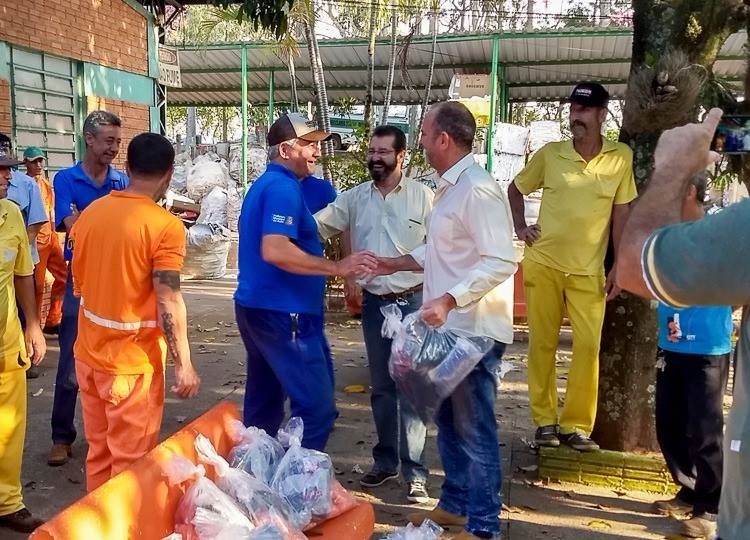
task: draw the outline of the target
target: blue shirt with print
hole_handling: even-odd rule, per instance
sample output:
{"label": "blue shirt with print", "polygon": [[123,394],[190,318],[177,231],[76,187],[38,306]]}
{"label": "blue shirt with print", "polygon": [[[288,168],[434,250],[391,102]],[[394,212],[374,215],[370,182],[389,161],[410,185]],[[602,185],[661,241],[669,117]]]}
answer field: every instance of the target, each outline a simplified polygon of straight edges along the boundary
{"label": "blue shirt with print", "polygon": [[291,170],[271,162],[264,173],[253,183],[244,200],[239,220],[239,266],[238,287],[233,299],[242,307],[264,309],[289,313],[304,313],[317,315],[321,313],[326,280],[325,276],[313,276],[290,273],[262,259],[261,245],[264,235],[275,234],[286,236],[298,247],[308,254],[319,257],[323,255],[323,249],[318,237],[317,225],[303,198],[300,182]]}
{"label": "blue shirt with print", "polygon": [[60,170],[54,177],[55,211],[55,226],[57,231],[66,232],[66,238],[64,254],[65,260],[70,261],[72,256],[68,243],[68,236],[63,222],[65,218],[72,215],[71,205],[75,205],[78,212],[82,212],[92,202],[108,194],[113,190],[123,190],[129,186],[128,176],[110,165],[104,183],[100,186],[95,183],[83,169],[82,162],[78,162],[72,167]]}
{"label": "blue shirt with print", "polygon": [[730,306],[711,306],[689,307],[681,309],[670,307],[660,302],[658,309],[659,332],[658,345],[663,350],[680,353],[700,355],[721,355],[732,351],[731,337],[733,329],[732,318],[732,310]]}

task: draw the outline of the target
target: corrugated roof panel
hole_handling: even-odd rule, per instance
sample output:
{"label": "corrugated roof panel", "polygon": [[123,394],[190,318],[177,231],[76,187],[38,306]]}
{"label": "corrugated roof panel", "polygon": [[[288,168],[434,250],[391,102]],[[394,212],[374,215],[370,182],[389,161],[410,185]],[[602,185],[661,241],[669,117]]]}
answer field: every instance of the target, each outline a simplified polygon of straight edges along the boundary
{"label": "corrugated roof panel", "polygon": [[[505,73],[511,99],[556,99],[567,97],[572,83],[582,80],[605,80],[614,96],[623,89],[629,70],[629,60],[633,36],[625,29],[600,29],[557,31],[514,32],[500,35],[500,62],[506,64]],[[170,102],[225,103],[227,99],[239,101],[241,44],[184,48],[180,58],[183,71],[183,90],[170,92]],[[432,99],[445,99],[451,78],[455,73],[489,73],[491,66],[493,35],[449,35],[438,38]],[[367,43],[363,41],[331,40],[320,42],[321,58],[326,75],[327,89],[331,100],[348,95],[363,100],[367,77]],[[290,83],[285,59],[273,45],[248,43],[248,82],[253,100],[266,101],[270,70],[274,68],[278,102],[288,99]],[[394,102],[418,102],[426,80],[431,54],[430,36],[414,38],[408,49],[408,81],[404,78],[399,61],[395,75]],[[314,96],[312,77],[309,70],[309,56],[305,44],[300,44],[299,55],[295,60],[298,89],[304,101]],[[389,42],[380,40],[376,48],[375,101],[382,101],[387,78],[387,66],[390,60]],[[716,62],[715,73],[721,77],[738,78],[744,74],[744,60],[726,59]],[[722,50],[722,55],[742,55],[747,38],[745,31],[730,36]],[[232,92],[189,92],[194,87],[214,89],[231,88]],[[407,82],[413,86],[412,90],[405,88]],[[203,73],[190,73],[201,69]]]}

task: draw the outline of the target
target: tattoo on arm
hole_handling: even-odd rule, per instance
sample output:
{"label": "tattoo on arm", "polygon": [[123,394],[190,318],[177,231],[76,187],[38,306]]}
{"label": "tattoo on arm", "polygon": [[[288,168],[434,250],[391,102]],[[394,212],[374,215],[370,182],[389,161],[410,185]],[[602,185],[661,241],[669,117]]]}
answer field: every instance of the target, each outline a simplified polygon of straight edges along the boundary
{"label": "tattoo on arm", "polygon": [[180,291],[180,274],[178,271],[170,270],[162,270],[160,271],[154,271],[153,276],[159,280],[159,283],[167,286],[174,291]]}
{"label": "tattoo on arm", "polygon": [[178,355],[177,343],[175,333],[175,327],[172,313],[164,313],[161,315],[163,331],[165,335],[169,352],[172,358],[176,362],[179,360]]}

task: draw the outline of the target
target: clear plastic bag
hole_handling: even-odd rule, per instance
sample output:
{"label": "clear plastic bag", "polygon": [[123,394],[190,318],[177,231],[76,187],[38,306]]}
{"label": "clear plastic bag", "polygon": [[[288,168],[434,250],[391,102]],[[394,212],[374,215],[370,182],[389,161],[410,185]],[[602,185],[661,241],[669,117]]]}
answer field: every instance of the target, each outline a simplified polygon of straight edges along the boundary
{"label": "clear plastic bag", "polygon": [[449,396],[492,347],[494,343],[492,339],[483,337],[465,337],[452,332],[432,328],[423,321],[417,312],[411,313],[402,319],[402,312],[395,303],[381,308],[384,319],[382,330],[382,336],[392,339],[391,355],[389,359],[389,372],[401,394],[413,407],[425,424],[433,419],[442,401]]}
{"label": "clear plastic bag", "polygon": [[216,485],[236,502],[249,518],[252,524],[257,527],[271,525],[284,533],[287,540],[304,540],[304,536],[294,521],[296,515],[285,501],[267,485],[243,470],[230,467],[226,460],[219,455],[209,440],[203,434],[198,434],[195,441],[196,452],[200,461],[214,467],[217,478]]}
{"label": "clear plastic bag", "polygon": [[166,464],[164,473],[170,485],[177,485],[194,479],[193,484],[187,489],[178,504],[175,516],[175,532],[182,535],[184,540],[249,540],[251,532],[255,527],[234,501],[205,476],[204,466],[194,464],[182,456],[176,456]]}
{"label": "clear plastic bag", "polygon": [[297,516],[295,524],[304,530],[315,519],[324,519],[332,509],[331,496],[331,485],[333,481],[333,468],[329,456],[323,452],[302,448],[300,440],[294,435],[290,440],[290,445],[275,474],[270,487],[283,498],[292,508]]}
{"label": "clear plastic bag", "polygon": [[333,467],[329,456],[323,452],[302,448],[301,442],[304,432],[304,421],[299,417],[291,417],[285,426],[279,429],[277,438],[281,445],[288,449],[278,468],[271,485],[273,489],[282,495],[298,513],[301,522],[306,521],[303,531],[312,528],[326,520],[337,516],[355,507],[357,503],[355,499],[333,476]]}
{"label": "clear plastic bag", "polygon": [[231,449],[228,460],[231,466],[243,470],[269,485],[278,466],[284,455],[284,448],[278,441],[269,435],[263,430],[256,427],[245,427],[240,420],[229,420],[227,428],[231,439],[235,442],[235,446]]}
{"label": "clear plastic bag", "polygon": [[440,539],[443,533],[442,527],[427,518],[418,528],[411,524],[404,527],[400,528],[385,536],[383,540],[436,540]]}

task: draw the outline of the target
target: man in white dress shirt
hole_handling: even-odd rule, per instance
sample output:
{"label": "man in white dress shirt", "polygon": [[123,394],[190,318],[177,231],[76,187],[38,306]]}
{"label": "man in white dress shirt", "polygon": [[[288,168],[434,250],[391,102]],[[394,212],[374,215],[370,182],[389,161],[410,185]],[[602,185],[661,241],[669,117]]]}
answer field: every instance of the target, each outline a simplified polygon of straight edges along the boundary
{"label": "man in white dress shirt", "polygon": [[[404,315],[418,310],[422,303],[423,273],[407,271],[374,278],[363,284],[362,307],[362,326],[367,353],[372,387],[371,404],[378,440],[372,451],[374,463],[372,470],[360,478],[361,485],[370,489],[399,477],[399,466],[408,486],[407,498],[410,502],[423,503],[429,500],[426,485],[428,471],[422,460],[426,431],[426,427],[409,403],[399,398],[395,384],[389,373],[388,364],[392,340],[382,337],[381,330],[384,318],[380,310],[382,306],[397,303]],[[369,145],[367,165],[372,179],[340,194],[337,199],[315,215],[321,237],[325,239],[349,231],[353,250],[366,249],[382,257],[396,257],[404,255],[424,244],[427,231],[427,219],[432,206],[433,192],[423,184],[404,176],[402,170],[406,147],[406,137],[398,127],[384,125],[374,129]],[[357,283],[348,283],[350,288],[358,287]]]}
{"label": "man in white dress shirt", "polygon": [[457,102],[445,102],[432,107],[424,119],[421,141],[428,160],[440,177],[428,228],[426,245],[403,257],[381,260],[379,274],[424,268],[424,302],[421,309],[422,318],[430,325],[472,336],[486,336],[495,340],[495,346],[442,405],[437,413],[438,445],[445,474],[439,504],[432,510],[409,515],[409,520],[417,524],[427,517],[443,526],[463,526],[464,530],[454,539],[499,538],[502,476],[495,412],[497,369],[505,347],[513,338],[512,315],[513,293],[512,277],[517,267],[512,240],[512,219],[506,194],[492,177],[476,163],[471,151],[476,128],[475,122],[467,107]]}

